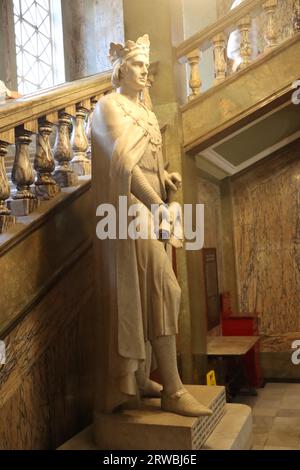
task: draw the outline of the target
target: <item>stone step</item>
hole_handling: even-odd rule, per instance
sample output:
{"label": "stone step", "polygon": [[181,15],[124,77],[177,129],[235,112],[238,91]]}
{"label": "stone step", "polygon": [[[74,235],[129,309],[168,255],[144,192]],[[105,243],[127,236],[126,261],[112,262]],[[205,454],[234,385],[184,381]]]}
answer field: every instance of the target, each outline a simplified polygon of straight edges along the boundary
{"label": "stone step", "polygon": [[[252,412],[250,407],[246,405],[236,404],[227,404],[225,408],[225,413],[220,421],[201,449],[201,450],[250,450],[252,447]],[[58,448],[58,450],[98,450],[99,448],[94,441],[94,434],[93,425],[89,426]],[[183,448],[180,450],[188,450]]]}
{"label": "stone step", "polygon": [[135,450],[140,449],[163,449],[167,450],[184,449],[196,450],[201,448],[222,418],[226,410],[226,399],[224,387],[220,386],[210,387],[206,386],[190,385],[186,387],[193,396],[201,403],[210,408],[213,412],[212,416],[197,417],[187,417],[164,411],[160,409],[160,399],[144,399],[140,408],[122,410],[118,413],[108,414],[96,413],[94,422],[95,438],[99,449]]}
{"label": "stone step", "polygon": [[249,406],[240,404],[227,404],[225,414],[203,446],[200,450],[250,450],[253,444],[252,425],[252,411]]}
{"label": "stone step", "polygon": [[225,413],[226,397],[224,387],[220,386],[213,387],[194,385],[189,385],[185,388],[201,403],[213,411],[212,416],[196,417],[187,417],[161,410],[160,399],[143,399],[141,408],[124,410],[120,413],[108,414],[96,414],[95,419],[95,439],[100,449],[136,450],[141,449],[164,449],[168,450],[183,449],[200,449]]}

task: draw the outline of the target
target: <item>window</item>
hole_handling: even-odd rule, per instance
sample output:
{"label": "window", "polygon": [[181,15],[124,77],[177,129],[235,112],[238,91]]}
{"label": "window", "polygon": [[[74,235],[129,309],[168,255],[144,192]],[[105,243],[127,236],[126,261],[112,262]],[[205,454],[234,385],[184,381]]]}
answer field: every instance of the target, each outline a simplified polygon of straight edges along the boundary
{"label": "window", "polygon": [[13,0],[14,8],[14,18],[16,47],[17,69],[18,88],[21,94],[26,94],[41,89],[48,88],[64,81],[64,63],[62,43],[62,30],[61,9],[60,0]]}

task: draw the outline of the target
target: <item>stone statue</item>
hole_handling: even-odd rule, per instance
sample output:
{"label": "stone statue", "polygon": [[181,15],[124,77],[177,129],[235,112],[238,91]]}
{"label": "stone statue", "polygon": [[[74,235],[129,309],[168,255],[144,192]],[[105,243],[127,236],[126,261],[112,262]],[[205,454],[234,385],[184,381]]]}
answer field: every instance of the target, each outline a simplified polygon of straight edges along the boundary
{"label": "stone statue", "polygon": [[[211,411],[192,397],[182,384],[177,367],[175,336],[177,332],[181,291],[165,248],[165,241],[157,239],[132,239],[120,234],[118,225],[115,239],[107,238],[95,241],[96,272],[96,283],[98,298],[100,336],[98,341],[99,351],[97,358],[97,374],[96,412],[110,412],[140,395],[144,396],[161,397],[161,406],[164,410],[188,416],[211,415]],[[111,43],[110,56],[113,67],[112,82],[117,91],[102,97],[95,108],[92,126],[92,142],[93,166],[92,173],[93,195],[96,205],[109,203],[115,207],[117,215],[120,209],[119,196],[127,196],[128,205],[140,202],[146,208],[150,222],[151,214],[151,205],[156,204],[160,214],[169,209],[166,203],[168,189],[177,190],[181,181],[180,175],[176,173],[169,174],[164,170],[161,133],[154,113],[148,109],[141,99],[146,83],[149,64],[149,39],[147,34],[135,41],[127,41],[125,45]],[[151,355],[156,359],[163,387],[149,378]]]}

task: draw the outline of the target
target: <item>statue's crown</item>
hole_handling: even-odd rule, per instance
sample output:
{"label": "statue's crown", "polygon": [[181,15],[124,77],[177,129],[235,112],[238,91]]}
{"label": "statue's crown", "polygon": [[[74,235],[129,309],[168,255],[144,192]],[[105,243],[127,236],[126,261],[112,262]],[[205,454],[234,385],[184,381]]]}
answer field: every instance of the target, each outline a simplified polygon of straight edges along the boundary
{"label": "statue's crown", "polygon": [[130,57],[138,53],[142,53],[149,56],[150,48],[150,43],[148,33],[138,38],[136,42],[129,40],[125,43],[125,45],[113,43],[110,44],[109,57],[112,64],[114,64],[117,60]]}

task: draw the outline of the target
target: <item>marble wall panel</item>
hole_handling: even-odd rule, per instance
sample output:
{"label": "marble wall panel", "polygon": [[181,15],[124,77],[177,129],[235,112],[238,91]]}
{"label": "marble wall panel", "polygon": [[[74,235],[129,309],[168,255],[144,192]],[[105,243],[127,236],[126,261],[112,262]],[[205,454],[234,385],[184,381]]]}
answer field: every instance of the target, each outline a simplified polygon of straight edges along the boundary
{"label": "marble wall panel", "polygon": [[79,79],[85,76],[109,70],[111,66],[108,56],[110,42],[123,42],[124,36],[123,11],[123,4],[122,0],[63,0],[62,5],[63,31],[64,37],[64,48],[66,79],[68,81]]}
{"label": "marble wall panel", "polygon": [[92,386],[93,382],[92,375],[94,360],[94,318],[95,312],[93,300],[93,260],[91,250],[87,250],[70,269],[52,288],[45,296],[4,339],[7,349],[7,364],[0,368],[0,449],[54,449],[79,431],[92,420],[93,392]]}
{"label": "marble wall panel", "polygon": [[260,333],[268,335],[278,335],[290,332],[300,331],[300,177],[300,142],[297,141],[264,161],[232,179],[234,230],[239,306],[241,311],[260,311]]}
{"label": "marble wall panel", "polygon": [[223,289],[223,253],[222,232],[221,209],[221,199],[220,188],[218,184],[203,177],[199,177],[198,182],[198,197],[197,202],[204,205],[204,248],[216,248],[217,252],[218,277],[219,289],[220,293]]}

